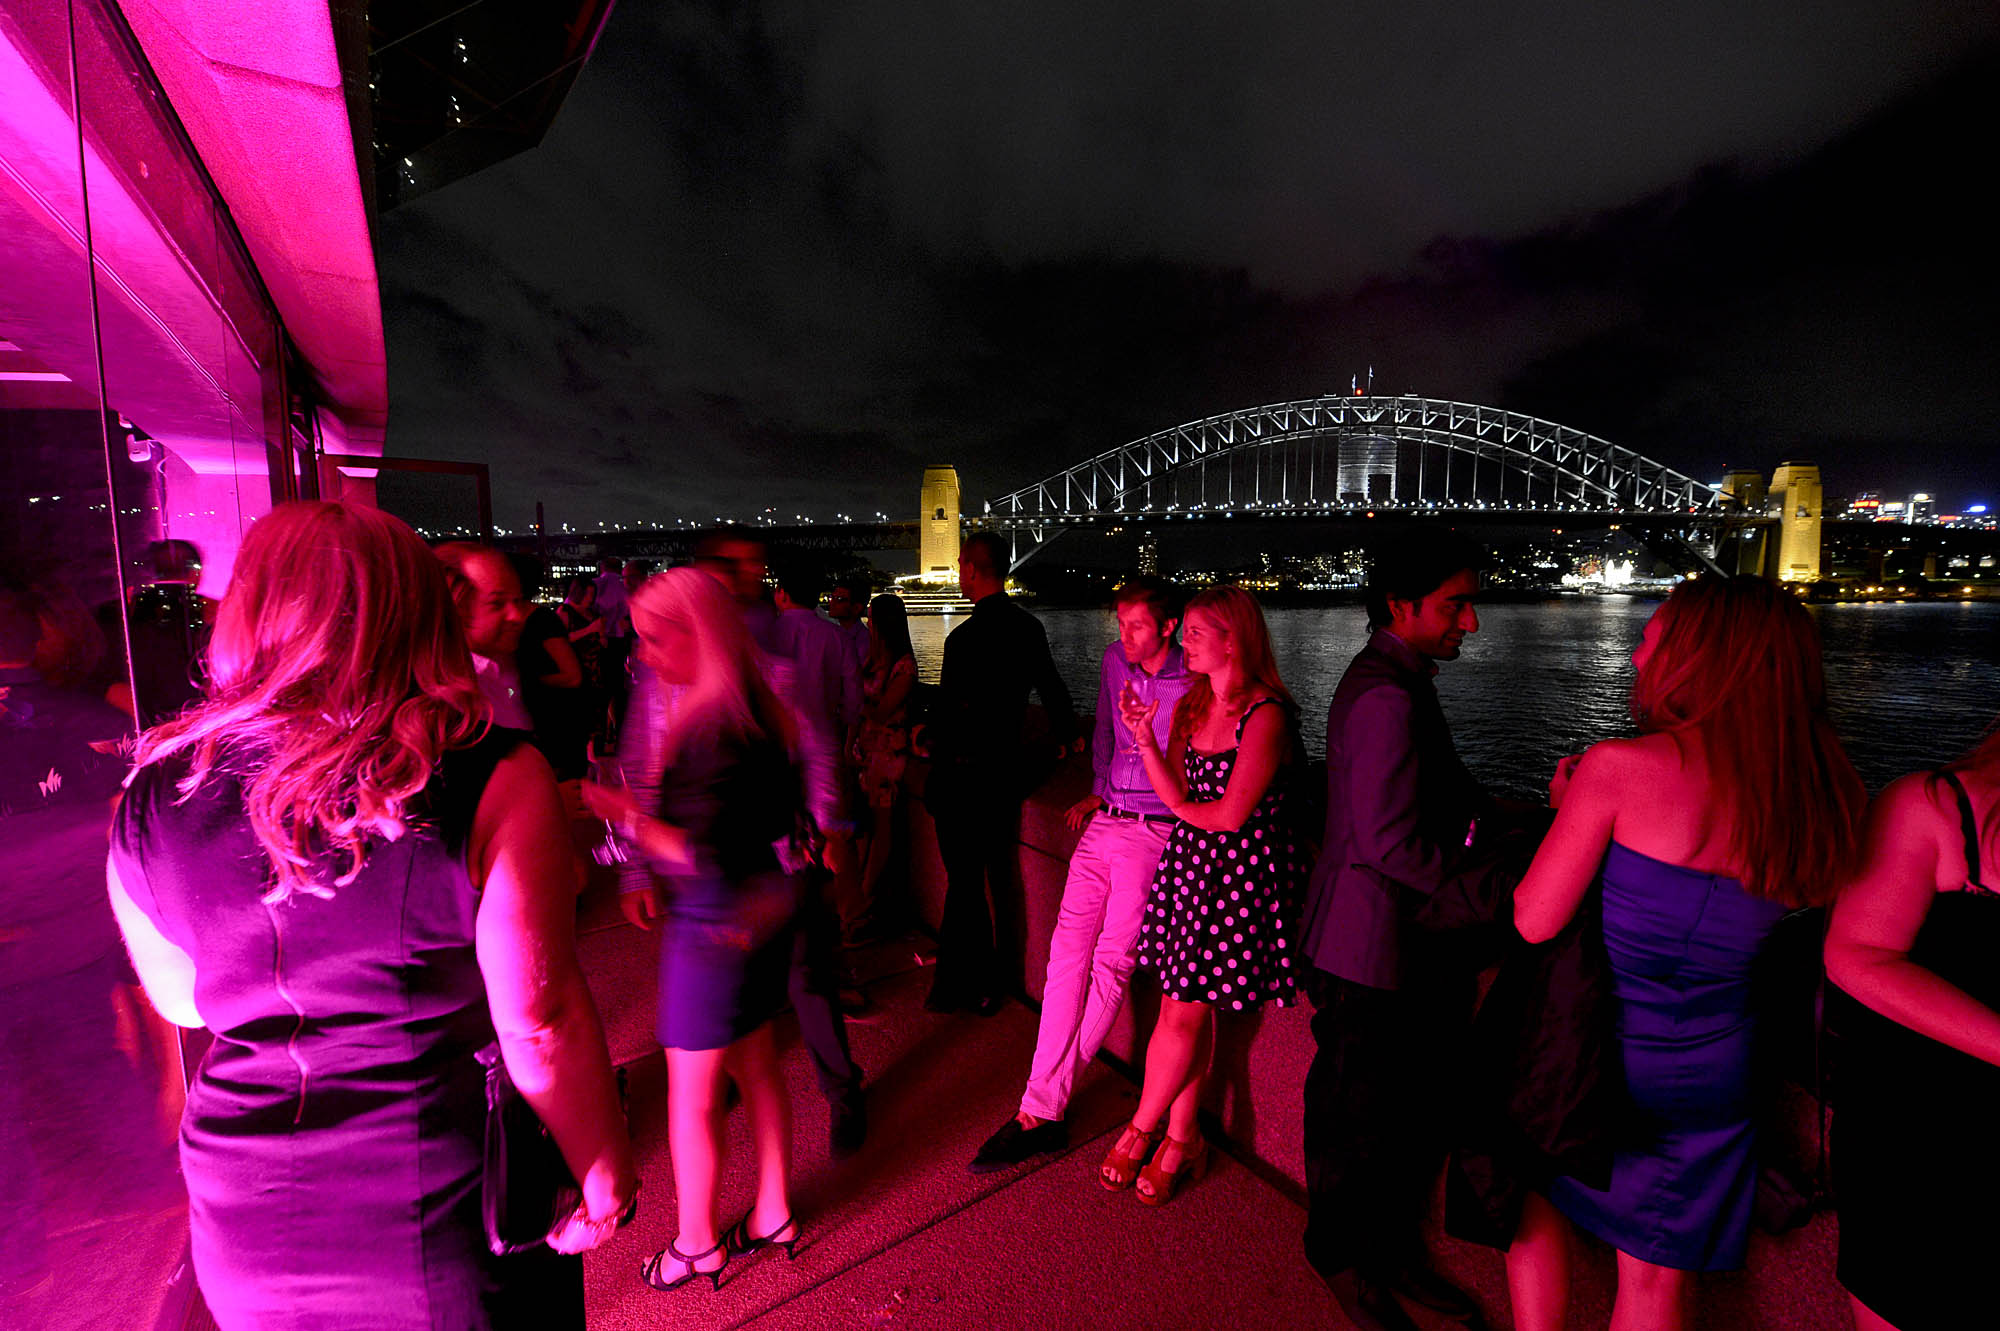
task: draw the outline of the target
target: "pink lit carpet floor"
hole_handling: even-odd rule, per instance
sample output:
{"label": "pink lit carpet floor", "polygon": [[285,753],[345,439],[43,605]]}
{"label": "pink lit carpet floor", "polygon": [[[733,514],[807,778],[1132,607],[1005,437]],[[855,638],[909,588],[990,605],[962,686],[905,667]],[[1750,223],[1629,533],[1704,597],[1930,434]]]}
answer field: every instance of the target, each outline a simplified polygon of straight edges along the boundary
{"label": "pink lit carpet floor", "polygon": [[[1072,1150],[995,1174],[972,1176],[964,1167],[984,1138],[1014,1110],[1034,1039],[1036,1014],[1015,1002],[990,1019],[922,1011],[928,972],[915,968],[911,945],[880,945],[860,962],[876,1012],[849,1029],[856,1056],[867,1073],[872,1133],[859,1156],[835,1165],[827,1154],[827,1109],[787,1017],[782,1024],[786,1069],[796,1109],[795,1201],[808,1235],[793,1262],[770,1250],[732,1264],[718,1293],[702,1281],[667,1295],[648,1290],[638,1279],[639,1262],[674,1235],[673,1189],[665,1133],[665,1063],[651,1040],[653,938],[600,915],[583,944],[616,1059],[628,1068],[644,1189],[639,1220],[586,1262],[589,1325],[596,1331],[659,1327],[927,1331],[935,1329],[1109,1330],[1348,1326],[1299,1255],[1304,1208],[1289,1192],[1238,1160],[1220,1154],[1208,1177],[1159,1210],[1097,1187],[1093,1170],[1137,1099],[1133,1085],[1103,1063],[1089,1069],[1072,1106]],[[1749,1272],[1702,1282],[1696,1327],[1846,1330],[1845,1300],[1832,1281],[1834,1221],[1825,1215],[1784,1238],[1757,1237]],[[1509,1327],[1501,1257],[1476,1247],[1437,1240],[1442,1265],[1476,1294],[1494,1327]],[[1608,1321],[1613,1267],[1608,1249],[1589,1244],[1581,1260],[1571,1326],[1602,1327]],[[741,1109],[732,1112],[722,1214],[726,1224],[750,1202],[749,1143]],[[1426,1328],[1455,1325],[1419,1311]]]}

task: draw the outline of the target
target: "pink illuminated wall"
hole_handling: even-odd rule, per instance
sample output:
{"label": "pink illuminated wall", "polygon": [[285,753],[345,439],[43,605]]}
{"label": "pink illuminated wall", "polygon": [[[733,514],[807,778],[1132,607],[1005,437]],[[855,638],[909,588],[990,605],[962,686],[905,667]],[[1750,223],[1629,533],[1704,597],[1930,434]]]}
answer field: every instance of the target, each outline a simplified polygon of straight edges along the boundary
{"label": "pink illuminated wall", "polygon": [[[327,7],[285,0],[223,5],[128,2],[129,32],[108,0],[0,0],[0,629],[0,842],[17,871],[0,894],[0,1293],[0,1328],[177,1327],[192,1324],[185,1195],[175,1168],[184,1051],[132,981],[104,895],[105,823],[137,713],[162,717],[148,690],[198,685],[201,612],[164,628],[159,606],[197,604],[153,569],[146,547],[162,537],[191,541],[203,556],[199,592],[222,596],[245,529],[272,503],[271,457],[286,458],[289,388],[339,424],[344,452],[379,450],[385,387],[374,271]],[[303,374],[287,384],[288,341]]]}

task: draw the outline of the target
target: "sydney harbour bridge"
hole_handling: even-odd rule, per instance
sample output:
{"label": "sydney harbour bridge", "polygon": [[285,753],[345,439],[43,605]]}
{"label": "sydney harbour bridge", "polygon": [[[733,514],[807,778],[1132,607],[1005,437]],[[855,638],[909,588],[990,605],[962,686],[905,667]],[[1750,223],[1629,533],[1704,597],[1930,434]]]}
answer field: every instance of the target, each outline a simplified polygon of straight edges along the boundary
{"label": "sydney harbour bridge", "polygon": [[[1218,522],[1349,523],[1429,520],[1529,524],[1559,520],[1575,528],[1616,523],[1663,542],[1684,562],[1709,564],[1730,535],[1776,525],[1780,519],[1735,501],[1718,488],[1579,429],[1496,407],[1427,398],[1332,395],[1251,407],[1189,422],[1129,442],[983,503],[960,504],[955,480],[947,503],[928,493],[918,522],[775,525],[761,529],[771,542],[811,551],[918,549],[925,529],[992,530],[1007,534],[1018,566],[1071,528]],[[671,557],[685,554],[692,535],[684,532],[633,532],[615,542],[618,553]]]}
{"label": "sydney harbour bridge", "polygon": [[1562,520],[1581,526],[1612,520],[1655,531],[1710,560],[1729,531],[1762,527],[1779,521],[1710,485],[1582,430],[1500,408],[1420,397],[1329,396],[1257,406],[1194,421],[1129,442],[985,503],[969,525],[1005,532],[1012,538],[1018,563],[1067,528],[1107,523],[1290,519],[1313,522],[1438,517],[1521,523]]}
{"label": "sydney harbour bridge", "polygon": [[[1754,571],[1809,581],[1819,576],[1823,515],[1817,467],[1788,462],[1770,476],[1735,470],[1720,484],[1705,482],[1586,431],[1499,407],[1423,397],[1326,395],[1230,411],[1135,439],[991,499],[962,504],[952,468],[931,469],[951,476],[947,494],[927,480],[919,520],[765,525],[759,529],[772,544],[810,551],[924,550],[923,564],[945,536],[953,558],[960,534],[989,529],[1007,535],[1017,567],[1072,529],[1117,528],[1162,534],[1185,524],[1296,524],[1396,526],[1437,521],[1456,526],[1559,526],[1571,530],[1618,526],[1681,567]],[[549,554],[585,557],[598,553],[671,558],[687,555],[694,533],[654,529],[546,542]],[[1928,529],[1926,539],[1955,544],[1967,537],[1991,551],[1993,534]],[[1827,534],[1859,524],[1824,521]]]}

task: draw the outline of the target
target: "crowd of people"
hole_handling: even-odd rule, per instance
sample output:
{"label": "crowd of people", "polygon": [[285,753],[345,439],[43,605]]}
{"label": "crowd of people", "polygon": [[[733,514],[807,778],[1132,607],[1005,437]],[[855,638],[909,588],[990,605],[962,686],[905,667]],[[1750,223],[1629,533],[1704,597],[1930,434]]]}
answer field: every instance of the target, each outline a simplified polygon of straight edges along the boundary
{"label": "crowd of people", "polygon": [[[1092,793],[1067,811],[1077,840],[1050,946],[1036,1043],[1019,1106],[970,1163],[987,1172],[1068,1148],[1068,1101],[1143,969],[1160,995],[1136,1109],[1098,1168],[1098,1182],[1158,1207],[1201,1178],[1212,1156],[1200,1119],[1223,1015],[1310,1000],[1316,1053],[1304,1084],[1308,1262],[1359,1327],[1410,1328],[1412,1303],[1475,1324],[1479,1309],[1428,1257],[1420,1231],[1442,1170],[1451,1231],[1504,1249],[1515,1325],[1564,1327],[1575,1228],[1618,1250],[1617,1329],[1686,1326],[1691,1275],[1744,1264],[1758,1164],[1756,966],[1783,919],[1826,911],[1826,974],[1852,1001],[1836,1156],[1843,1280],[1862,1328],[1958,1325],[1990,1226],[1970,1215],[1994,1169],[1977,1139],[2000,1084],[2000,991],[1990,959],[2000,908],[1981,875],[2000,847],[2000,739],[1868,799],[1828,720],[1815,625],[1792,594],[1755,577],[1689,579],[1658,607],[1633,655],[1632,737],[1609,737],[1554,771],[1545,807],[1495,798],[1459,760],[1432,678],[1478,628],[1481,551],[1447,533],[1379,550],[1370,572],[1369,635],[1329,701],[1322,789],[1255,597],[1226,584],[1187,597],[1148,576],[1121,585],[1087,735],[1033,615],[1007,595],[1005,543],[975,533],[959,558],[970,615],[947,636],[939,686],[922,709],[904,604],[855,580],[823,592],[808,566],[769,569],[753,532],[713,532],[685,568],[608,567],[534,607],[509,559],[480,545],[427,546],[402,523],[365,507],[285,504],[252,526],[206,647],[204,696],[143,734],[112,832],[111,901],[140,979],[161,1014],[217,1036],[189,1093],[181,1140],[197,1276],[222,1327],[377,1325],[392,1306],[414,1325],[581,1326],[581,1254],[630,1216],[639,1181],[602,1030],[574,952],[586,826],[617,869],[625,919],[660,936],[659,1009],[677,1233],[640,1273],[655,1290],[718,1284],[732,1259],[802,1239],[791,1179],[792,1115],[771,1023],[792,1008],[828,1104],[836,1155],[865,1145],[866,1099],[844,1021],[860,1005],[841,948],[889,928],[906,778],[918,762],[946,882],[929,1010],[991,1014],[1019,984],[997,938],[994,906],[1014,890],[1021,805],[1064,753],[1089,751]],[[483,1056],[498,1057],[559,1148],[580,1194],[540,1248],[496,1256],[484,1233]],[[735,1088],[756,1144],[754,1205],[740,1217],[719,1215],[725,1117]]]}

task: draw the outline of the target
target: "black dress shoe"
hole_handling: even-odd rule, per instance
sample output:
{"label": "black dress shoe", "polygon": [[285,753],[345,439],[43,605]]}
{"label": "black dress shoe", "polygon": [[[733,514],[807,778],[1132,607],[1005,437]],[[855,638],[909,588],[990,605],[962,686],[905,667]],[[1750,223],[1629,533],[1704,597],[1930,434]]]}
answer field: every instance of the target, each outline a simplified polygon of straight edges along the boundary
{"label": "black dress shoe", "polygon": [[1061,1151],[1067,1148],[1069,1139],[1066,1124],[1063,1120],[1048,1121],[1033,1128],[1024,1128],[1017,1119],[1011,1118],[982,1145],[969,1167],[970,1172],[977,1174],[990,1173],[1016,1165],[1036,1156]]}
{"label": "black dress shoe", "polygon": [[962,1005],[965,1010],[981,1017],[991,1017],[999,1011],[1005,1000],[1002,995],[995,993],[987,993],[968,1000]]}
{"label": "black dress shoe", "polygon": [[923,1004],[925,1010],[935,1013],[951,1013],[961,1010],[966,1005],[956,991],[934,982]]}
{"label": "black dress shoe", "polygon": [[830,1098],[830,1153],[834,1159],[846,1159],[859,1151],[865,1142],[868,1129],[864,1094],[860,1088],[856,1087]]}
{"label": "black dress shoe", "polygon": [[1422,1331],[1386,1287],[1362,1277],[1356,1271],[1348,1270],[1331,1277],[1321,1277],[1346,1316],[1360,1331]]}
{"label": "black dress shoe", "polygon": [[1455,1321],[1484,1325],[1480,1310],[1471,1296],[1446,1277],[1429,1266],[1412,1265],[1395,1272],[1378,1275],[1375,1280],[1412,1302],[1441,1314]]}

